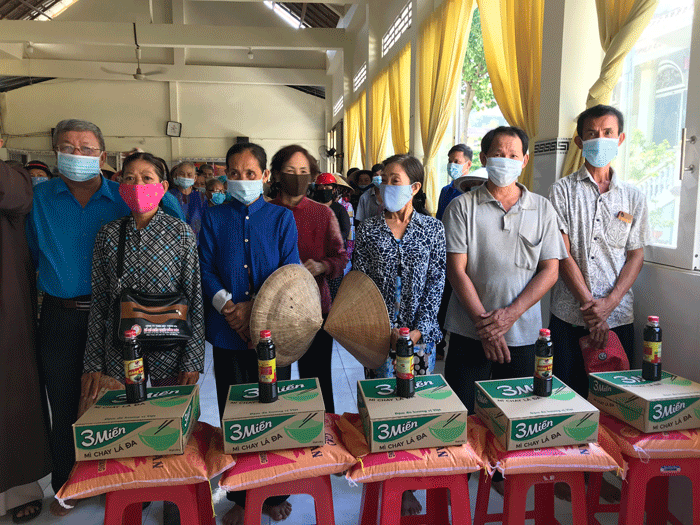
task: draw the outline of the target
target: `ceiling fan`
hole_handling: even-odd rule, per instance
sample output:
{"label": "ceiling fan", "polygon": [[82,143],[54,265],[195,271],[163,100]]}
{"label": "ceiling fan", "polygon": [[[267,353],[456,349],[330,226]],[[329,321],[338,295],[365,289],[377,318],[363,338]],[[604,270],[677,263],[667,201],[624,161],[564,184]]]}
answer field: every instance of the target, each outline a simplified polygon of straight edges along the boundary
{"label": "ceiling fan", "polygon": [[101,70],[108,73],[112,74],[125,75],[132,76],[136,80],[142,81],[145,80],[149,80],[148,77],[153,75],[165,73],[166,72],[164,69],[160,69],[144,73],[142,71],[140,66],[141,54],[141,49],[138,43],[135,23],[134,21],[133,25],[135,48],[135,53],[137,61],[137,71],[133,74],[125,73],[117,71],[110,70],[106,68],[102,67]]}

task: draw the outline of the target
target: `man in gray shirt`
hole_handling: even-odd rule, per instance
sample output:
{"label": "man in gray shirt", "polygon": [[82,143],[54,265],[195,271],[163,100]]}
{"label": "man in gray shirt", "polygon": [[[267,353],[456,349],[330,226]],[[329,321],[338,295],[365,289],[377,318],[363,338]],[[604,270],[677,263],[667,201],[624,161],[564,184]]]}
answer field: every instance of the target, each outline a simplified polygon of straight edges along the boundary
{"label": "man in gray shirt", "polygon": [[554,210],[549,201],[541,196],[530,192],[516,180],[528,161],[528,138],[521,129],[513,127],[499,127],[486,134],[482,140],[480,158],[487,171],[488,179],[482,186],[453,200],[448,207],[443,218],[446,232],[447,256],[447,275],[454,290],[447,311],[445,329],[452,333],[445,365],[446,380],[471,412],[474,412],[474,381],[531,376],[534,370],[534,345],[542,325],[539,300],[556,282],[560,260],[567,257],[565,246],[559,233]]}
{"label": "man in gray shirt", "polygon": [[596,347],[605,347],[610,329],[616,333],[631,363],[633,347],[633,296],[631,288],[641,269],[644,257],[643,250],[649,239],[647,200],[640,190],[620,180],[619,175],[610,165],[624,139],[622,114],[612,106],[598,105],[583,112],[578,118],[576,144],[581,150],[586,163],[578,171],[556,182],[550,190],[550,198],[558,217],[559,228],[570,257],[560,265],[560,276],[552,292],[550,327],[556,355],[553,371],[555,375],[584,397],[588,395],[588,384],[579,339],[590,334]]}

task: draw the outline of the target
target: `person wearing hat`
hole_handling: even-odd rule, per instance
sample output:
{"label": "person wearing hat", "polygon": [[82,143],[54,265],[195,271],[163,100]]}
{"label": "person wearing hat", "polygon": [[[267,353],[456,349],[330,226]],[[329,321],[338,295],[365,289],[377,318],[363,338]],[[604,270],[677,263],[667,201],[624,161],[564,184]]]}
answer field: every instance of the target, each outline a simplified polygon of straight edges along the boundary
{"label": "person wearing hat", "polygon": [[338,191],[337,202],[344,207],[348,214],[350,221],[350,231],[345,243],[347,256],[349,260],[345,273],[347,274],[351,266],[352,254],[354,246],[355,232],[355,227],[354,218],[355,212],[350,200],[353,189],[347,180],[338,173],[334,173],[338,187]]}
{"label": "person wearing hat", "polygon": [[[437,317],[445,279],[446,260],[444,227],[440,221],[422,213],[414,205],[414,199],[420,195],[424,181],[424,168],[415,157],[403,154],[392,156],[384,162],[384,175],[388,183],[380,185],[381,197],[384,204],[384,212],[363,221],[358,228],[352,269],[362,271],[373,280],[382,295],[392,324],[391,347],[394,352],[400,328],[407,327],[414,344],[416,358],[415,373],[419,375],[431,374],[435,364],[435,345],[442,337]],[[392,355],[380,367],[373,370],[365,369],[366,378],[394,377],[395,373]],[[402,501],[402,515],[418,514],[422,507],[411,491],[405,491]]]}
{"label": "person wearing hat", "polygon": [[48,165],[41,161],[35,160],[28,163],[23,167],[28,171],[31,178],[31,183],[33,187],[40,183],[50,180],[53,176]]}
{"label": "person wearing hat", "polygon": [[[340,277],[347,263],[347,256],[337,220],[329,208],[305,197],[308,186],[319,172],[316,161],[305,148],[298,145],[290,145],[279,150],[272,159],[271,164],[272,175],[280,182],[280,194],[271,203],[287,208],[292,211],[297,225],[298,235],[299,254],[304,265],[315,278],[318,285],[322,304],[322,315],[327,316],[331,306],[331,297],[327,279]],[[331,372],[331,365],[333,338],[324,330],[320,330],[306,353],[298,361],[300,378],[318,377],[327,413],[334,413],[333,386]]]}
{"label": "person wearing hat", "polygon": [[[227,192],[233,199],[220,205],[207,208],[203,216],[199,249],[204,297],[211,305],[205,318],[206,338],[213,346],[214,371],[219,411],[222,416],[229,387],[235,384],[256,383],[258,379],[257,356],[253,347],[249,329],[254,297],[268,277],[282,266],[301,263],[297,243],[297,229],[293,214],[287,209],[267,203],[262,197],[263,185],[269,178],[266,151],[257,144],[242,143],[231,146],[226,155]],[[242,525],[246,492],[230,492],[228,498],[237,504],[222,518],[225,525]],[[285,496],[267,499],[263,511],[276,521],[287,518],[292,510]],[[277,379],[290,379],[291,367],[277,367]]]}

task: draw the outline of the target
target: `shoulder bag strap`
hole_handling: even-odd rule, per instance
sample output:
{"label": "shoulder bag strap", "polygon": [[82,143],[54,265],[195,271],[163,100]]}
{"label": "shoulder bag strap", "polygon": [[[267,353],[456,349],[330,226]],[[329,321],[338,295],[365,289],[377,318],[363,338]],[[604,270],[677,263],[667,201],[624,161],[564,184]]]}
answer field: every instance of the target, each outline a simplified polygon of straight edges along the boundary
{"label": "shoulder bag strap", "polygon": [[117,278],[121,279],[123,272],[124,253],[125,249],[126,233],[127,226],[129,218],[128,216],[121,221],[120,228],[119,240],[117,256]]}

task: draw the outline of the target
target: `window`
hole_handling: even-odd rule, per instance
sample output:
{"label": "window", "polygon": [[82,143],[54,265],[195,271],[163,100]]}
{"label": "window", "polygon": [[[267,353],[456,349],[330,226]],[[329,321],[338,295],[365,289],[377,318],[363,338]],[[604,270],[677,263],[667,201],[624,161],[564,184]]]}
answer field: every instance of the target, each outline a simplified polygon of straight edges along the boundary
{"label": "window", "polygon": [[[623,74],[614,91],[611,104],[620,109],[625,117],[624,130],[626,137],[614,165],[624,180],[640,189],[647,196],[652,246],[647,249],[647,260],[684,268],[698,268],[694,218],[697,208],[697,152],[694,147],[682,142],[683,128],[689,128],[688,138],[698,133],[698,115],[686,110],[698,102],[698,87],[688,90],[693,80],[691,72],[698,68],[697,62],[700,49],[690,47],[695,0],[666,0],[659,3],[650,23],[624,61]],[[691,164],[696,166],[693,172],[683,170]],[[687,154],[681,167],[682,152]]]}
{"label": "window", "polygon": [[303,27],[311,27],[309,23],[305,21],[306,22],[301,23],[301,19],[284,5],[277,2],[270,1],[265,1],[263,2],[267,7],[271,9],[281,18],[291,26],[295,28]]}
{"label": "window", "polygon": [[341,96],[336,102],[333,107],[333,116],[335,117],[343,108],[343,96]]}
{"label": "window", "polygon": [[363,85],[366,80],[367,74],[367,63],[365,62],[360,68],[353,79],[353,92],[356,92]]}
{"label": "window", "polygon": [[412,0],[409,0],[403,8],[398,16],[391,25],[385,34],[382,39],[382,57],[385,56],[398,40],[401,35],[412,25]]}

